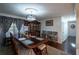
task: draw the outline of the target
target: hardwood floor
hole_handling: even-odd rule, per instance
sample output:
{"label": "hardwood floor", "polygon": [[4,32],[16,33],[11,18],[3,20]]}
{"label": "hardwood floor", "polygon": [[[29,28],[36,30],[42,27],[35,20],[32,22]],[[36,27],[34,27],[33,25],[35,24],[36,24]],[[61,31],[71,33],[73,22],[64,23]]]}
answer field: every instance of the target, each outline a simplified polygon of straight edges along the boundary
{"label": "hardwood floor", "polygon": [[[63,51],[62,51],[51,46],[47,45],[48,56],[49,55],[69,55]],[[12,52],[11,48],[4,47],[6,48],[1,48],[0,51],[0,55],[15,55],[13,51]],[[29,48],[28,50],[27,48],[25,52],[25,50],[21,50],[21,53],[18,55],[28,55]],[[34,51],[32,49],[29,53],[29,55],[35,55]]]}
{"label": "hardwood floor", "polygon": [[66,52],[71,55],[76,55],[76,37],[72,37],[70,36],[61,44],[54,42],[50,42],[49,40],[48,45],[49,45],[55,48],[63,51]]}
{"label": "hardwood floor", "polygon": [[51,41],[53,42],[49,41],[48,44],[49,45],[60,50],[63,50],[64,51],[63,45],[56,42]]}

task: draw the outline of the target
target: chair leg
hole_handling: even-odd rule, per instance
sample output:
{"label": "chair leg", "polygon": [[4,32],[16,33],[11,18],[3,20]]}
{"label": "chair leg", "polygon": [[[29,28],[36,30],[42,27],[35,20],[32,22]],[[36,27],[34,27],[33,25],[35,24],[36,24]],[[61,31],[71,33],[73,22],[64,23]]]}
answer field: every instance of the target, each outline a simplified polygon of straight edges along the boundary
{"label": "chair leg", "polygon": [[48,56],[47,46],[46,44],[46,53]]}
{"label": "chair leg", "polygon": [[31,50],[31,56],[32,54],[32,48]]}
{"label": "chair leg", "polygon": [[48,55],[47,45],[46,45],[44,54],[47,55]]}
{"label": "chair leg", "polygon": [[28,56],[30,53],[29,54],[30,50],[31,49],[28,49]]}
{"label": "chair leg", "polygon": [[48,55],[47,46],[46,44],[46,55]]}
{"label": "chair leg", "polygon": [[32,49],[29,49],[28,51],[28,55],[32,55]]}
{"label": "chair leg", "polygon": [[25,48],[24,55],[26,55],[27,51]]}

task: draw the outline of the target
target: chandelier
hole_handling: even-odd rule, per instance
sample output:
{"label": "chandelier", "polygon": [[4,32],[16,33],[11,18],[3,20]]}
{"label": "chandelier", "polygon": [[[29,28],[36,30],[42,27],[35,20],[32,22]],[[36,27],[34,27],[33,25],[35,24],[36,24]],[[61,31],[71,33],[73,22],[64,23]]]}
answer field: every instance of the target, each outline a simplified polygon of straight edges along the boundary
{"label": "chandelier", "polygon": [[25,9],[27,14],[26,18],[28,21],[32,21],[36,20],[36,18],[34,14],[37,10],[32,8],[28,8],[26,9]]}
{"label": "chandelier", "polygon": [[36,17],[34,15],[30,14],[28,15],[26,16],[28,17],[26,17],[28,21],[32,21],[36,20]]}

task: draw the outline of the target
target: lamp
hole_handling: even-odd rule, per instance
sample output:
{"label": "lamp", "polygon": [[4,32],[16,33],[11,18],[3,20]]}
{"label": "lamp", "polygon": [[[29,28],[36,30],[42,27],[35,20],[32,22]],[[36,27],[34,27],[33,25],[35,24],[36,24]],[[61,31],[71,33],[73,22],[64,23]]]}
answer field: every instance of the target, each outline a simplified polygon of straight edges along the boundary
{"label": "lamp", "polygon": [[37,10],[32,8],[27,8],[26,10],[25,8],[27,15],[27,17],[26,17],[28,21],[32,21],[36,20],[36,18],[34,14]]}

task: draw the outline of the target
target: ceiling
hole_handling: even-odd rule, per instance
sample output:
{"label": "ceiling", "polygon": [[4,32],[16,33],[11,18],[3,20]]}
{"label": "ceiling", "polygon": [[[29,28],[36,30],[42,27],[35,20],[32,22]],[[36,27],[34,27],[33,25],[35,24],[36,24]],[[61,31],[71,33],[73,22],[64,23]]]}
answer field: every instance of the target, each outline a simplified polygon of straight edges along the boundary
{"label": "ceiling", "polygon": [[0,13],[9,14],[9,15],[13,15],[26,18],[27,13],[26,13],[25,9],[28,8],[33,8],[38,10],[35,14],[37,18],[37,20],[47,19],[50,18],[64,15],[68,15],[73,13],[73,4],[71,3],[0,3]]}

